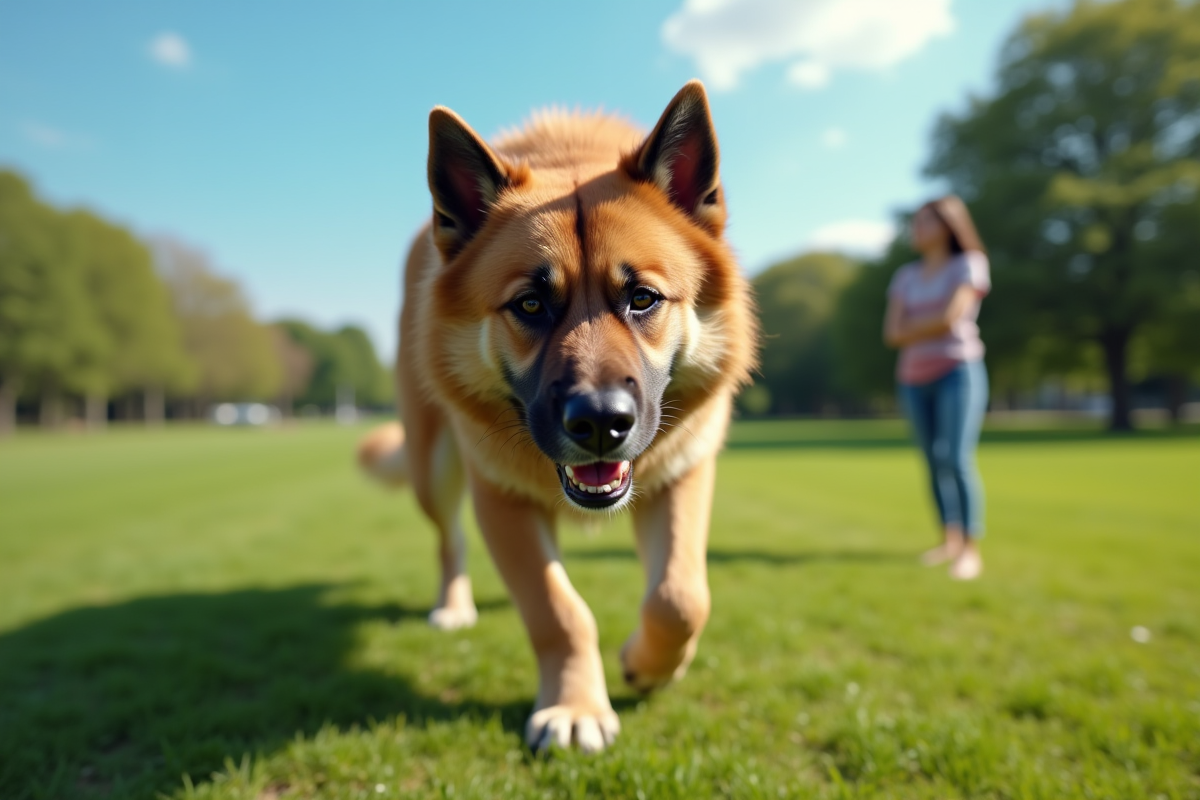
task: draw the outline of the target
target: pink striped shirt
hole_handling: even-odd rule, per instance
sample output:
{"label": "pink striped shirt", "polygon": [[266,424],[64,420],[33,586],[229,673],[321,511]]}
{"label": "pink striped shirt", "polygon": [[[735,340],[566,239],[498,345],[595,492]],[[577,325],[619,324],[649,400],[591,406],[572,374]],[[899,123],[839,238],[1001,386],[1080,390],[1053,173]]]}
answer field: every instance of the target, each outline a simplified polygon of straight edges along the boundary
{"label": "pink striped shirt", "polygon": [[947,335],[902,347],[898,360],[896,375],[899,382],[911,385],[926,384],[938,379],[962,363],[981,359],[985,351],[977,323],[981,300],[991,289],[989,263],[985,253],[970,251],[955,256],[933,275],[924,276],[921,261],[910,263],[897,270],[889,286],[888,296],[900,300],[906,318],[934,315],[942,312],[960,286],[969,285],[976,290],[976,298],[964,315],[955,321]]}

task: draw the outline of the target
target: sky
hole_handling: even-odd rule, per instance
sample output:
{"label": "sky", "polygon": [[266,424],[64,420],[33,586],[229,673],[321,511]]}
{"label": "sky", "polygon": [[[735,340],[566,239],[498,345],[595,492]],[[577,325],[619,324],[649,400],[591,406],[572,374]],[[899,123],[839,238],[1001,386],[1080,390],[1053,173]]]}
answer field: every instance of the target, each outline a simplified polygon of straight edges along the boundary
{"label": "sky", "polygon": [[730,210],[729,238],[749,274],[808,249],[837,249],[868,256],[888,243],[894,216],[940,190],[921,174],[937,117],[963,109],[970,95],[989,92],[1000,46],[1024,16],[1060,4],[1061,0],[609,0],[602,2],[231,2],[0,0],[0,166],[30,178],[39,194],[55,204],[88,207],[147,236],[172,235],[205,252],[219,271],[240,281],[260,318],[300,316],[323,326],[361,324],[388,360],[395,351],[401,260],[415,231],[431,213],[425,174],[428,111],[437,104],[452,107],[486,138],[518,125],[538,107],[604,108],[650,128],[675,92],[693,76],[705,80],[720,141],[722,177]]}

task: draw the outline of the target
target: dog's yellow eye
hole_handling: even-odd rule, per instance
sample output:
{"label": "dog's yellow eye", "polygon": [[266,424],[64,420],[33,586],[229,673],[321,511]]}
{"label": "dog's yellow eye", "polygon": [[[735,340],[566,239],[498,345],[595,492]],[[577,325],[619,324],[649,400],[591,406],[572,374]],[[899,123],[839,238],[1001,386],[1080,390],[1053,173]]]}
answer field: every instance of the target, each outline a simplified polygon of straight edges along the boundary
{"label": "dog's yellow eye", "polygon": [[642,289],[635,291],[631,299],[631,308],[636,311],[643,311],[647,310],[655,305],[659,299],[656,294],[648,290]]}
{"label": "dog's yellow eye", "polygon": [[522,311],[527,315],[534,316],[541,313],[543,306],[541,301],[535,297],[526,297],[521,300],[519,304]]}

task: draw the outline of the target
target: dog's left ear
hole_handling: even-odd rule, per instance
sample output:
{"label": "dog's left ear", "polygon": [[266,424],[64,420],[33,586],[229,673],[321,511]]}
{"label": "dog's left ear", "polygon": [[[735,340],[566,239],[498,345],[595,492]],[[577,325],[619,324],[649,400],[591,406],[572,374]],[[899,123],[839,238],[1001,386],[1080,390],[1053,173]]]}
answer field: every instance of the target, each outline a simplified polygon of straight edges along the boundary
{"label": "dog's left ear", "polygon": [[457,114],[445,107],[435,107],[429,117],[430,146],[427,167],[429,184],[434,206],[433,232],[435,242],[445,258],[452,258],[483,226],[500,193],[510,185],[509,168]]}
{"label": "dog's left ear", "polygon": [[696,79],[686,84],[671,101],[654,129],[643,144],[624,163],[625,169],[633,178],[654,183],[682,210],[715,235],[721,234],[725,220],[725,207],[718,174],[719,154],[716,136],[703,84]]}

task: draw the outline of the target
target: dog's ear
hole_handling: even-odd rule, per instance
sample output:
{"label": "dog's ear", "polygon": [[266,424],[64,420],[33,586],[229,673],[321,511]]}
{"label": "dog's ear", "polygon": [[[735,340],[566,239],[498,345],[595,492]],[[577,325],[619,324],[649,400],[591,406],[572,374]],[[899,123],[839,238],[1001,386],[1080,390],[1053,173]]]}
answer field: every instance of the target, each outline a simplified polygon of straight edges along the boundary
{"label": "dog's ear", "polygon": [[716,235],[720,235],[725,219],[724,201],[718,173],[719,152],[706,94],[702,82],[694,80],[685,85],[672,100],[648,138],[624,163],[627,172],[636,179],[654,183],[680,208],[697,222]]}
{"label": "dog's ear", "polygon": [[428,181],[434,208],[433,230],[435,242],[446,258],[452,257],[478,232],[500,193],[509,184],[508,169],[479,136],[453,111],[440,106],[434,108],[429,117],[430,147],[428,161]]}

